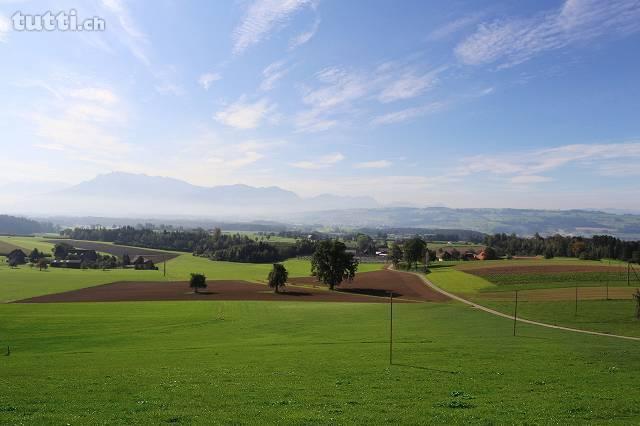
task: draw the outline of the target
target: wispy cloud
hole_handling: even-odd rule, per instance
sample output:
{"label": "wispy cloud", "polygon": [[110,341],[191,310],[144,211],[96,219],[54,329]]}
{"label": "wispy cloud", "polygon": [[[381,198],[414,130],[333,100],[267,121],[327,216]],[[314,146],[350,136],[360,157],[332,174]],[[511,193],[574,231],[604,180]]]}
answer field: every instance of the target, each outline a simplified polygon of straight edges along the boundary
{"label": "wispy cloud", "polygon": [[354,167],[358,169],[382,169],[390,167],[392,164],[390,161],[386,160],[376,160],[378,161],[360,162],[355,164]]}
{"label": "wispy cloud", "polygon": [[511,18],[480,24],[476,32],[460,43],[454,51],[461,62],[471,65],[497,63],[501,67],[513,66],[529,60],[543,52],[563,48],[569,45],[610,34],[626,35],[640,30],[640,4],[635,0],[614,0],[610,1],[588,0],[567,0],[560,9],[553,10],[527,18]]}
{"label": "wispy cloud", "polygon": [[418,107],[408,108],[375,117],[370,123],[374,125],[378,125],[395,124],[408,121],[416,118],[438,112],[442,110],[447,106],[447,102],[434,102]]}
{"label": "wispy cloud", "polygon": [[340,153],[334,153],[324,156],[318,158],[318,159],[306,161],[302,161],[291,163],[291,167],[292,166],[296,168],[312,170],[329,168],[345,159],[344,155]]}
{"label": "wispy cloud", "polygon": [[278,61],[273,63],[268,66],[263,70],[263,74],[264,78],[260,86],[260,90],[265,91],[269,91],[276,87],[278,81],[284,77],[289,71],[289,68],[285,68],[285,61]]}
{"label": "wispy cloud", "polygon": [[254,102],[250,102],[246,101],[245,97],[241,97],[239,100],[213,115],[216,120],[228,126],[240,129],[253,129],[259,126],[267,117],[271,113],[275,110],[275,105],[269,103],[267,99],[261,99]]}
{"label": "wispy cloud", "polygon": [[427,36],[427,40],[432,41],[439,41],[450,37],[475,23],[482,17],[478,14],[467,16],[456,19],[441,26],[435,29]]}
{"label": "wispy cloud", "polygon": [[291,17],[294,13],[311,4],[311,0],[255,0],[248,8],[241,22],[235,29],[233,33],[233,38],[234,42],[233,49],[234,54],[239,54],[243,52],[252,45],[256,44],[269,37],[271,32],[283,26]]}
{"label": "wispy cloud", "polygon": [[305,44],[313,38],[317,32],[319,28],[320,23],[320,19],[315,19],[313,26],[309,30],[299,34],[291,39],[289,43],[289,50],[293,50],[300,46]]}
{"label": "wispy cloud", "polygon": [[383,89],[379,96],[379,100],[384,103],[392,102],[398,100],[414,98],[435,85],[438,81],[438,75],[447,68],[442,67],[420,75],[417,75],[411,71],[407,72],[398,79],[395,80],[389,85]]}
{"label": "wispy cloud", "polygon": [[627,164],[635,159],[637,164],[640,159],[640,141],[606,144],[574,144],[539,150],[507,154],[487,155],[482,155],[467,157],[462,160],[463,165],[455,169],[451,174],[457,176],[465,176],[481,173],[508,177],[512,183],[535,183],[546,182],[552,178],[542,174],[552,172],[562,168],[574,165],[584,167],[594,173],[610,175],[618,168],[617,164],[623,161]]}
{"label": "wispy cloud", "polygon": [[222,79],[221,75],[219,73],[215,73],[209,72],[210,73],[205,73],[200,76],[198,80],[198,84],[204,88],[202,89],[208,90],[214,82],[218,81]]}
{"label": "wispy cloud", "polygon": [[113,32],[119,39],[129,50],[134,56],[147,66],[151,65],[147,50],[150,43],[148,37],[143,31],[139,29],[137,23],[133,18],[125,2],[118,0],[102,0],[102,4],[107,10],[113,14],[116,20],[119,30]]}
{"label": "wispy cloud", "polygon": [[8,35],[11,29],[11,24],[9,20],[9,19],[2,15],[0,15],[0,43],[6,43],[8,40]]}
{"label": "wispy cloud", "polygon": [[553,181],[553,179],[549,177],[536,175],[521,175],[510,178],[510,182],[514,184],[525,184],[523,185],[541,183]]}

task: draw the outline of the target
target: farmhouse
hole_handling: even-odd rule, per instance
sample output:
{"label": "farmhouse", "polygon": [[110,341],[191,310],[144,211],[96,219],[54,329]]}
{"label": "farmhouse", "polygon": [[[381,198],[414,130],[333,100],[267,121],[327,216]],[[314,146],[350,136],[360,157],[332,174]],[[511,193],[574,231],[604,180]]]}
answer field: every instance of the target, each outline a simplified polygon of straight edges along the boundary
{"label": "farmhouse", "polygon": [[151,259],[145,258],[142,256],[138,256],[132,263],[133,267],[137,270],[155,270],[159,269],[155,266],[154,262]]}
{"label": "farmhouse", "polygon": [[96,250],[80,249],[75,248],[68,251],[67,260],[77,260],[89,262],[93,262],[97,261],[98,256]]}
{"label": "farmhouse", "polygon": [[12,251],[7,255],[7,262],[9,263],[18,265],[19,264],[25,264],[27,256],[23,251],[19,249],[16,249]]}

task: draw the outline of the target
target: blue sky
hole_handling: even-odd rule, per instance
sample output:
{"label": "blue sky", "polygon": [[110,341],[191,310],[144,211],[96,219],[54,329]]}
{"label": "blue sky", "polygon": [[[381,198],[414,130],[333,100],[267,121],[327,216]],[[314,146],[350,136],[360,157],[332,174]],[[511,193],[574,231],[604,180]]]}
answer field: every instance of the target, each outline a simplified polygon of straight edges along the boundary
{"label": "blue sky", "polygon": [[[0,1],[0,149],[0,180],[44,188],[90,179],[97,174],[122,171],[174,177],[205,186],[238,183],[260,186],[276,185],[308,197],[323,193],[370,195],[385,204],[534,208],[640,208],[640,2],[628,0],[596,1],[585,0],[516,2],[474,1],[349,1],[321,0],[177,1],[133,2],[106,0],[45,2]],[[96,16],[105,19],[105,32],[18,32],[12,28],[12,15],[72,10],[82,19]]]}

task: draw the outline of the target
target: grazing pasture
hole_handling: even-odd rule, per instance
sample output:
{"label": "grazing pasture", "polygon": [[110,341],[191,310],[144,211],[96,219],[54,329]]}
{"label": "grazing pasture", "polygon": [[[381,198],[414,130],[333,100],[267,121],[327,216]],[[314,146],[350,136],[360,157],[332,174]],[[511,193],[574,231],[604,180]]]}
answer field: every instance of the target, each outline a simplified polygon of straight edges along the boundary
{"label": "grazing pasture", "polygon": [[640,415],[640,407],[635,403],[640,376],[638,342],[583,335],[522,325],[516,338],[511,335],[512,322],[454,303],[410,303],[394,305],[394,334],[393,365],[389,365],[389,305],[376,303],[216,302],[165,302],[10,304],[0,305],[0,347],[11,346],[11,356],[0,356],[0,417],[5,424],[239,423],[267,423],[305,424],[314,423],[414,423],[437,422],[445,424],[538,423],[570,424],[608,422],[633,423]]}

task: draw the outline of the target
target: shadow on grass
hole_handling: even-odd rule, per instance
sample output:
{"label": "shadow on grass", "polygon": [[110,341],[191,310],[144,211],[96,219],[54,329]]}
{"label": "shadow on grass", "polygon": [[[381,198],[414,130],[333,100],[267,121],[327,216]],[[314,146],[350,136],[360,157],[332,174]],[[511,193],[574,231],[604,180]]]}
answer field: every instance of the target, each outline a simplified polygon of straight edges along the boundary
{"label": "shadow on grass", "polygon": [[394,362],[391,363],[392,366],[411,368],[418,369],[426,371],[436,372],[450,374],[458,374],[461,372],[457,371],[452,371],[433,368],[428,367],[405,364]]}
{"label": "shadow on grass", "polygon": [[[356,288],[351,289],[344,288],[336,290],[339,292],[357,294],[373,296],[382,297],[389,297],[390,293],[390,290],[378,289]],[[403,295],[397,292],[393,292],[393,298],[401,297]]]}

